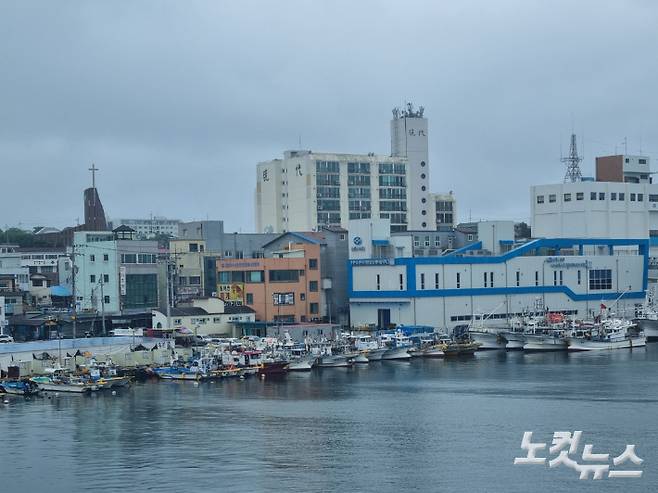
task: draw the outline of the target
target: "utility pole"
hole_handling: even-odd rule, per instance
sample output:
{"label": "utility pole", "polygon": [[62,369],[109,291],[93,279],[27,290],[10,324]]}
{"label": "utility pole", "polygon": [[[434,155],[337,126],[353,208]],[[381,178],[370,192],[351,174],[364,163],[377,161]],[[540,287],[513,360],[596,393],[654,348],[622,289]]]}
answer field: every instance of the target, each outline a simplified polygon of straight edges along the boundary
{"label": "utility pole", "polygon": [[72,251],[71,258],[72,265],[71,269],[72,275],[72,315],[73,343],[75,346],[75,340],[77,336],[77,307],[76,284],[76,269],[75,258],[76,254],[75,249],[75,241],[73,241]]}
{"label": "utility pole", "polygon": [[104,291],[103,286],[104,288],[104,284],[102,274],[101,275],[100,281],[101,295],[101,304],[102,326],[102,332],[104,337],[107,336],[106,328],[105,311]]}

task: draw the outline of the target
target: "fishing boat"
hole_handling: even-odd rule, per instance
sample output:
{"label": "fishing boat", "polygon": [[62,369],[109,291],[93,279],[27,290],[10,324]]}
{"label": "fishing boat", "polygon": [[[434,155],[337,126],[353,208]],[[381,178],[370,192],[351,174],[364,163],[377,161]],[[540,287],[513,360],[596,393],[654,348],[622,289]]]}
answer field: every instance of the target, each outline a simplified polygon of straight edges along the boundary
{"label": "fishing boat", "polygon": [[38,392],[38,387],[33,383],[28,381],[14,380],[7,380],[3,381],[0,381],[0,394],[4,393],[8,394],[28,396],[34,394]]}
{"label": "fishing boat", "polygon": [[258,375],[262,376],[266,376],[283,375],[288,371],[288,367],[289,363],[284,360],[267,360],[262,362],[258,370]]}
{"label": "fishing boat", "polygon": [[348,367],[352,365],[352,361],[344,355],[340,354],[325,354],[318,359],[317,366],[321,368],[340,367]]}
{"label": "fishing boat", "polygon": [[535,317],[529,320],[524,329],[524,341],[523,350],[528,352],[557,351],[567,350],[568,346],[565,320],[563,314],[559,313],[549,313],[544,317]]}
{"label": "fishing boat", "polygon": [[153,369],[154,373],[161,379],[166,380],[199,381],[205,380],[209,378],[208,373],[201,371],[198,366],[187,367],[181,366],[170,366],[168,367],[159,367]]}
{"label": "fishing boat", "polygon": [[40,376],[31,378],[30,381],[37,385],[39,390],[49,392],[85,393],[98,390],[100,388],[95,384],[86,382],[79,378],[60,375],[55,375],[51,376]]}
{"label": "fishing boat", "polygon": [[435,344],[421,349],[420,350],[422,357],[434,358],[443,357],[446,355],[443,349],[443,346],[439,344]]}
{"label": "fishing boat", "polygon": [[380,346],[380,343],[370,335],[364,334],[360,334],[352,337],[355,350],[359,352],[359,356],[354,359],[354,363],[364,363],[381,360],[383,355],[387,350],[388,348]]}
{"label": "fishing boat", "polygon": [[646,337],[642,332],[638,331],[635,325],[631,322],[624,320],[612,319],[601,322],[599,326],[588,330],[583,334],[578,333],[568,339],[568,351],[612,350],[615,349],[630,349],[646,346]]}
{"label": "fishing boat", "polygon": [[411,358],[411,356],[408,351],[413,348],[412,344],[409,337],[405,335],[402,331],[396,330],[394,334],[382,334],[382,345],[388,349],[384,352],[381,357],[382,360],[407,360]]}
{"label": "fishing boat", "polygon": [[301,356],[299,357],[293,358],[289,361],[288,366],[288,371],[308,371],[312,370],[314,362],[315,362],[315,358],[309,357],[305,357]]}
{"label": "fishing boat", "polygon": [[640,331],[642,331],[648,340],[654,340],[658,339],[658,313],[648,301],[637,313],[633,322],[636,323]]}

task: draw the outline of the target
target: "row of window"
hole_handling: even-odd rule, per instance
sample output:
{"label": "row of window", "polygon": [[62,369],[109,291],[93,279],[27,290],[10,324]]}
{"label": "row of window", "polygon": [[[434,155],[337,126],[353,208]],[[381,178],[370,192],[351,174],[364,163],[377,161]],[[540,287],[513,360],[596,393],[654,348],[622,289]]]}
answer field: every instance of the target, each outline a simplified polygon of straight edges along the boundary
{"label": "row of window", "polygon": [[[101,278],[104,284],[108,284],[110,279],[108,274],[103,274],[102,276],[98,275],[98,282],[101,282]],[[90,284],[95,284],[97,281],[97,276],[91,273],[90,278]]]}
{"label": "row of window", "polygon": [[[594,269],[589,271],[589,288],[591,291],[600,290],[608,290],[612,289],[612,273],[611,269]],[[483,272],[483,287],[487,288],[491,288],[495,287],[494,278],[494,272]],[[553,286],[564,286],[564,276],[562,270],[555,270],[553,273]],[[420,290],[426,290],[426,273],[420,273]],[[434,280],[433,285],[434,289],[439,289],[439,273],[434,273]],[[461,273],[457,272],[455,277],[456,283],[456,288],[461,289]],[[515,284],[519,288],[521,280],[521,275],[520,271],[516,271],[515,276]],[[381,290],[381,279],[379,274],[376,274],[376,289]],[[581,286],[582,280],[582,273],[579,269],[577,272],[577,284]],[[539,286],[539,271],[535,271],[535,286]],[[403,281],[402,274],[400,274],[400,289],[403,290]]]}
{"label": "row of window", "polygon": [[121,254],[121,263],[126,264],[153,264],[157,263],[157,254]]}
{"label": "row of window", "polygon": [[[610,201],[622,201],[626,200],[626,196],[625,192],[610,192]],[[602,201],[606,200],[606,192],[590,192],[590,200],[595,201],[597,200]],[[629,193],[629,200],[633,202],[644,202],[644,193]],[[573,193],[563,193],[563,201],[568,202],[572,201]],[[557,200],[557,194],[548,194],[548,203],[555,203]],[[545,203],[545,195],[537,195],[536,200],[537,204],[541,204]],[[584,192],[577,192],[574,198],[578,201],[584,200]],[[649,202],[658,202],[658,194],[649,194]]]}

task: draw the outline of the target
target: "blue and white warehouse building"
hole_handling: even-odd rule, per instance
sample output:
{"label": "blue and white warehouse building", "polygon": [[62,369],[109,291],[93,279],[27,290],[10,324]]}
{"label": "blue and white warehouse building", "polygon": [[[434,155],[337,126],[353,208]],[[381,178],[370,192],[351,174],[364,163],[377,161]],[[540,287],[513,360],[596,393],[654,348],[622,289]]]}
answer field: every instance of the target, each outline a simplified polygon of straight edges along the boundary
{"label": "blue and white warehouse building", "polygon": [[393,324],[433,326],[438,330],[448,330],[485,315],[488,325],[504,325],[508,318],[542,310],[557,311],[583,318],[598,314],[602,304],[618,314],[632,316],[637,306],[644,302],[647,290],[650,241],[646,238],[540,238],[519,243],[514,241],[514,224],[508,221],[478,222],[478,241],[461,249],[439,256],[413,257],[413,236],[392,236],[387,220],[365,219],[350,222],[350,257],[348,271],[351,325],[355,327],[387,327]]}

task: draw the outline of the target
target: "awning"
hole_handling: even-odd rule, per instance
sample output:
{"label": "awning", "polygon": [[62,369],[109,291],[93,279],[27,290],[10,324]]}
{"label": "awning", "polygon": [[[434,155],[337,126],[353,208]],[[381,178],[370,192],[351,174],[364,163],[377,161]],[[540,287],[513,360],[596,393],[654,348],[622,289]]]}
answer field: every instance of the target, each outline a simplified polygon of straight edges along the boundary
{"label": "awning", "polygon": [[66,297],[68,297],[72,295],[71,291],[68,287],[59,285],[55,286],[52,286],[50,289],[51,296]]}

